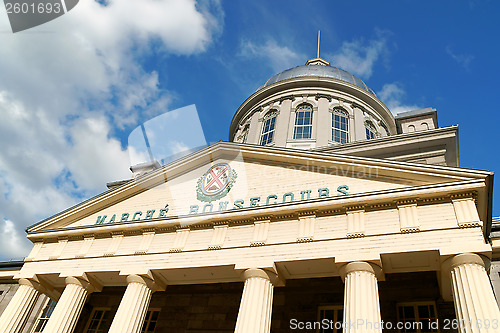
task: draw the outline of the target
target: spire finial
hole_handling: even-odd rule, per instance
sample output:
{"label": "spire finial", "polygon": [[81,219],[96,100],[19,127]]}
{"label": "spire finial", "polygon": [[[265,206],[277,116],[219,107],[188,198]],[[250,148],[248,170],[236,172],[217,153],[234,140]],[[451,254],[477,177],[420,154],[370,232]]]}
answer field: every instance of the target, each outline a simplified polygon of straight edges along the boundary
{"label": "spire finial", "polygon": [[318,30],[317,50],[317,57],[313,59],[309,59],[306,63],[306,65],[319,65],[330,66],[330,63],[327,61],[321,58],[320,57],[320,30]]}
{"label": "spire finial", "polygon": [[317,58],[320,58],[320,30],[318,30],[318,34],[317,49]]}

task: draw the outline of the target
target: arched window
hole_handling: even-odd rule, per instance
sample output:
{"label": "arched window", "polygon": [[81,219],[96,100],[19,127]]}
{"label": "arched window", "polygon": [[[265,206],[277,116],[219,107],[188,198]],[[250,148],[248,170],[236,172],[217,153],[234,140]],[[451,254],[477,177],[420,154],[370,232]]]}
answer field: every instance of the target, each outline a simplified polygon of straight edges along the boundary
{"label": "arched window", "polygon": [[414,132],[416,131],[416,127],[413,125],[408,125],[408,132]]}
{"label": "arched window", "polygon": [[370,121],[366,121],[365,124],[366,139],[372,139],[376,138],[376,134],[377,132],[375,127]]}
{"label": "arched window", "polygon": [[276,123],[277,112],[275,110],[271,110],[273,111],[268,112],[264,118],[264,124],[262,130],[261,138],[260,143],[262,145],[267,145],[273,142]]}
{"label": "arched window", "polygon": [[332,113],[332,142],[345,143],[349,142],[349,131],[348,114],[344,110],[338,109],[334,109]]}
{"label": "arched window", "polygon": [[307,104],[302,104],[297,107],[296,112],[295,124],[294,131],[294,139],[307,139],[311,138],[312,134],[312,122],[313,110],[311,105]]}

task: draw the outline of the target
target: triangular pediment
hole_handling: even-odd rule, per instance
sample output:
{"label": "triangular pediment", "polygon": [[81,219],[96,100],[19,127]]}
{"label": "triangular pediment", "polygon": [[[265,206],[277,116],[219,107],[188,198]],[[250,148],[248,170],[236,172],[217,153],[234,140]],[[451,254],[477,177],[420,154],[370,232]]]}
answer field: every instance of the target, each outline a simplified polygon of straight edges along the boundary
{"label": "triangular pediment", "polygon": [[27,232],[37,232],[57,229],[98,227],[122,223],[137,223],[168,219],[177,220],[208,214],[267,209],[298,203],[351,198],[356,198],[359,206],[359,195],[423,189],[444,184],[483,181],[490,173],[481,171],[404,163],[339,155],[219,142],[167,165],[160,169],[86,201],[29,228]]}

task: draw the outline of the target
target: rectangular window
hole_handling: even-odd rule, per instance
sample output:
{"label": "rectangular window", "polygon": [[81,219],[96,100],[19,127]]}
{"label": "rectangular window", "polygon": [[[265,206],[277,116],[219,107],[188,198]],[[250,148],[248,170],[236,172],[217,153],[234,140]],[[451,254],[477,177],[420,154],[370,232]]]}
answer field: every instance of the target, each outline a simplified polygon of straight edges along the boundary
{"label": "rectangular window", "polygon": [[85,333],[106,333],[108,330],[111,323],[110,308],[94,308],[92,312],[86,328]]}
{"label": "rectangular window", "polygon": [[40,316],[35,323],[33,332],[31,333],[38,333],[42,332],[55,308],[57,302],[54,301],[50,299],[48,299],[40,315]]}
{"label": "rectangular window", "polygon": [[296,111],[296,114],[294,133],[294,139],[307,139],[311,138],[312,134],[312,111],[303,110]]}
{"label": "rectangular window", "polygon": [[413,302],[411,303],[401,303],[397,305],[398,309],[398,321],[404,326],[398,331],[401,332],[428,333],[435,332],[439,332],[437,325],[431,325],[437,321],[437,314],[435,304],[434,302]]}
{"label": "rectangular window", "polygon": [[[343,306],[339,305],[335,306],[320,306],[318,309],[318,321],[321,327],[316,330],[317,333],[342,333],[343,311]],[[329,325],[322,325],[324,319]],[[329,326],[325,328],[324,326]]]}
{"label": "rectangular window", "polygon": [[141,328],[141,333],[154,333],[158,319],[159,313],[160,313],[160,309],[151,309],[147,311],[142,329]]}

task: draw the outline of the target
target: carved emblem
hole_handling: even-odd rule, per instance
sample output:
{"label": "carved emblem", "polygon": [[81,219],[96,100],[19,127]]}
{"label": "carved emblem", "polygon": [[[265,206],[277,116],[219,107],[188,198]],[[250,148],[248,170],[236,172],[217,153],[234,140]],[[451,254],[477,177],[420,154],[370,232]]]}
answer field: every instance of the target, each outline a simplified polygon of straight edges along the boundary
{"label": "carved emblem", "polygon": [[220,163],[211,167],[203,176],[198,179],[197,186],[197,197],[199,201],[209,202],[217,200],[225,196],[231,189],[237,177],[237,173],[226,163]]}

